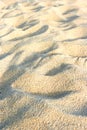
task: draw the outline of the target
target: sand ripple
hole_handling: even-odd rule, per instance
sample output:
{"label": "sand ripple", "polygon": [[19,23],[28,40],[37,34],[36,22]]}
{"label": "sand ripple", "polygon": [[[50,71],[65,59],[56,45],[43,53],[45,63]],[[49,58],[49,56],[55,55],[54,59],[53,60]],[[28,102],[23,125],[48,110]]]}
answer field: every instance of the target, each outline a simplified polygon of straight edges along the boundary
{"label": "sand ripple", "polygon": [[87,28],[86,30],[87,24],[87,6],[86,1],[76,0],[42,0],[44,1],[36,0],[4,0],[0,2],[0,64],[0,130],[63,130],[87,130]]}

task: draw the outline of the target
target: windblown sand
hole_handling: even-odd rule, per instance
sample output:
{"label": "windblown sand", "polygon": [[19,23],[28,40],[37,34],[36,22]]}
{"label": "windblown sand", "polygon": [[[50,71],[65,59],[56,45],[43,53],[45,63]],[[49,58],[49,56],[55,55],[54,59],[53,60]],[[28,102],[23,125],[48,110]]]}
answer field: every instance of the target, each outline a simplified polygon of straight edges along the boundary
{"label": "windblown sand", "polygon": [[87,1],[85,0],[29,0],[0,0],[0,130],[87,130]]}

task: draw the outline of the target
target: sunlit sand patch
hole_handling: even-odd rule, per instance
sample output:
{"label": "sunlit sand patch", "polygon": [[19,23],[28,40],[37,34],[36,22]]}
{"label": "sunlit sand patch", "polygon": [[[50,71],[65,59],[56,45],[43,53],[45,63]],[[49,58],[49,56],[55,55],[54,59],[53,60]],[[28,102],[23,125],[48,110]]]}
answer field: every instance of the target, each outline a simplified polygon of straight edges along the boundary
{"label": "sunlit sand patch", "polygon": [[[24,79],[25,76],[23,76],[16,81],[13,86],[16,87],[20,86],[19,87],[21,90],[21,88],[25,90],[23,91],[27,91],[31,93],[40,93],[45,94],[49,93],[49,94],[57,92],[67,91],[74,90],[78,90],[82,89],[82,85],[81,87],[75,84],[78,84],[80,80],[80,78],[84,77],[83,78],[83,82],[85,78],[84,74],[81,73],[83,72],[77,72],[80,70],[76,70],[72,68],[68,70],[58,74],[59,75],[50,76],[50,72],[49,75],[49,76],[38,75],[37,72],[34,76],[34,74],[30,74],[26,73],[23,75],[26,75],[26,78]],[[32,81],[34,77],[34,82],[32,82]],[[72,77],[69,76],[72,75]],[[62,81],[61,79],[62,77]],[[21,86],[20,84],[21,82]],[[84,85],[83,86],[84,88]],[[47,86],[49,87],[46,87]]]}
{"label": "sunlit sand patch", "polygon": [[24,17],[25,16],[18,16],[15,18],[16,17],[10,18],[4,18],[4,23],[8,25],[9,25],[10,22],[10,25],[14,27],[18,26],[21,22],[22,21],[23,23]]}
{"label": "sunlit sand patch", "polygon": [[76,57],[86,57],[87,55],[86,48],[87,50],[86,46],[87,47],[86,43],[85,45],[83,41],[82,43],[82,40],[78,40],[80,41],[76,41],[72,43],[73,42],[66,42],[60,45],[60,49],[61,51],[59,52],[62,52],[68,55]]}

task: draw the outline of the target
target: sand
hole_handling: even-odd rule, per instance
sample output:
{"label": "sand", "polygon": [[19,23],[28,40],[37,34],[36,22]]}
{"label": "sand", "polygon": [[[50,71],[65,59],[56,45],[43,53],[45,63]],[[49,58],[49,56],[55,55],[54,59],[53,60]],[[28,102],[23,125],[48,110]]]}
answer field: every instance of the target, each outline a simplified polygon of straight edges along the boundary
{"label": "sand", "polygon": [[87,2],[80,0],[41,0],[4,0],[0,0],[0,130],[87,130]]}

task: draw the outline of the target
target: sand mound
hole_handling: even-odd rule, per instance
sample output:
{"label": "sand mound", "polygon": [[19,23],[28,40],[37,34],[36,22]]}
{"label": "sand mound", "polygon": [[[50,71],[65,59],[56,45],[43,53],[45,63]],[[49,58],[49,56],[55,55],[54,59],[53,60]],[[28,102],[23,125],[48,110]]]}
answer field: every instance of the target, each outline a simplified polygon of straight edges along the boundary
{"label": "sand mound", "polygon": [[44,1],[36,0],[4,0],[0,2],[0,40],[0,130],[63,130],[87,130],[87,31],[86,27],[87,21],[86,14],[87,16],[87,6],[86,1],[76,0],[77,1],[65,0],[42,0]]}

